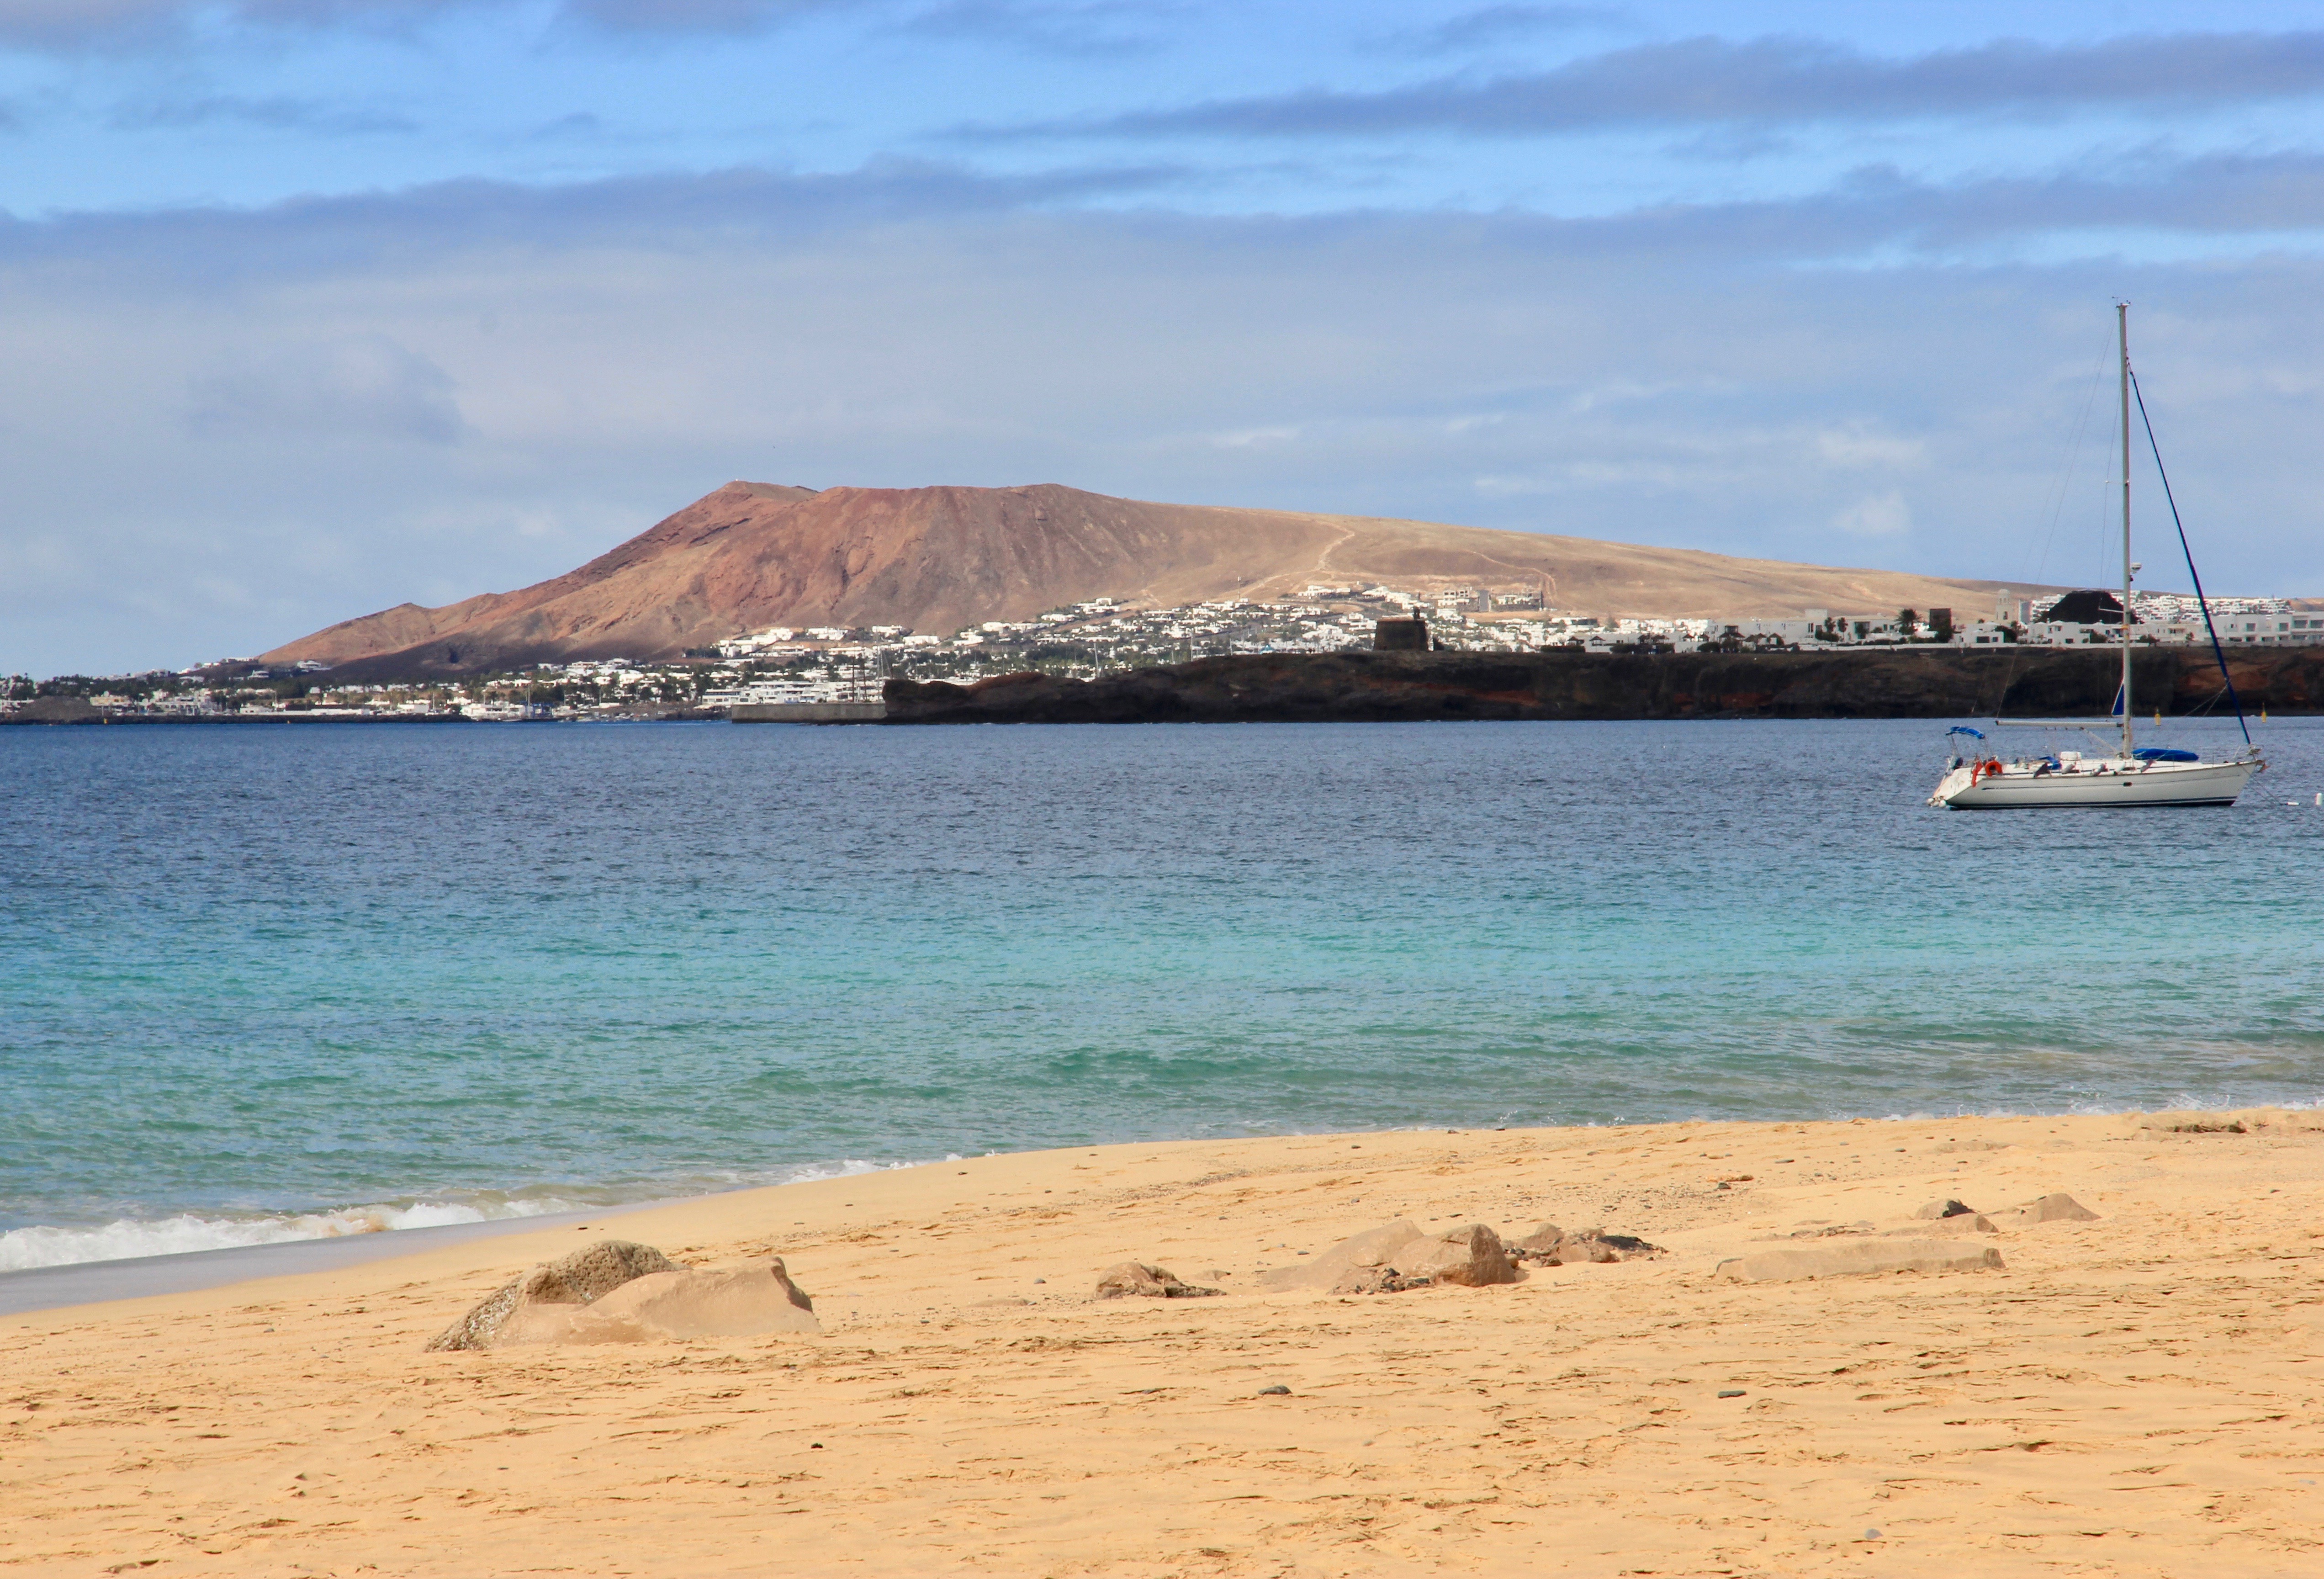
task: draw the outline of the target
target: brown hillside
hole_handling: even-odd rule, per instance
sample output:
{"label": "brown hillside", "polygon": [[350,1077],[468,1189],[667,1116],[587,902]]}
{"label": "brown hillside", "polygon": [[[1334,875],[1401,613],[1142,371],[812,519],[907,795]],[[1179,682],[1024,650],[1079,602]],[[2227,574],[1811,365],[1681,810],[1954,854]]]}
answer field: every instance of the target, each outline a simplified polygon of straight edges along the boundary
{"label": "brown hillside", "polygon": [[313,660],[373,670],[450,673],[584,658],[659,659],[767,626],[898,624],[945,635],[981,620],[1019,620],[1065,604],[1104,596],[1153,606],[1295,592],[1311,582],[1540,586],[1553,605],[1575,612],[1671,617],[1795,616],[1807,605],[1862,614],[1935,604],[1984,609],[1996,584],[1737,559],[1703,552],[1395,520],[1156,503],[1112,498],[1060,486],[812,489],[733,482],[572,572],[530,587],[428,610],[408,604],[327,628],[262,655],[267,662]]}

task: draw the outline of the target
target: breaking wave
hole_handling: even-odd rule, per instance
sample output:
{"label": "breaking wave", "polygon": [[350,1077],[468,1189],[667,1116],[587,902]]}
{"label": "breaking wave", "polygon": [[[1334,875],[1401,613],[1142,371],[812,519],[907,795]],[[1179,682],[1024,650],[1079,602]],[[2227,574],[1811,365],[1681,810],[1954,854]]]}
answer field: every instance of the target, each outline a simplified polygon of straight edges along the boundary
{"label": "breaking wave", "polygon": [[851,1160],[796,1166],[763,1174],[720,1173],[629,1189],[574,1188],[561,1194],[472,1192],[434,1199],[416,1198],[302,1213],[180,1213],[151,1218],[122,1217],[102,1224],[70,1226],[30,1225],[0,1232],[0,1272],[37,1268],[590,1211],[740,1188],[847,1177],[914,1164]]}
{"label": "breaking wave", "polygon": [[585,1203],[542,1198],[484,1205],[437,1201],[364,1205],[309,1214],[229,1214],[207,1215],[189,1212],[154,1219],[121,1218],[97,1226],[29,1226],[0,1233],[0,1270],[5,1270],[247,1246],[529,1216],[584,1208]]}

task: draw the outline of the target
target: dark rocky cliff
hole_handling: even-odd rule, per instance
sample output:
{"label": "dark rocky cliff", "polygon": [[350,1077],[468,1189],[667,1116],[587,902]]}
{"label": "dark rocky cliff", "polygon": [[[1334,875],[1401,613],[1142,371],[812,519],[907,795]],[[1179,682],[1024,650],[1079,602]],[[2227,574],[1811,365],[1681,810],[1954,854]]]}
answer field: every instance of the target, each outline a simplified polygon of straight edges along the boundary
{"label": "dark rocky cliff", "polygon": [[[885,691],[891,723],[1094,723],[1748,717],[1969,717],[1996,715],[2103,716],[2113,705],[2120,656],[2102,650],[2027,648],[2006,651],[1925,648],[1866,651],[1594,656],[1565,651],[1517,655],[1442,651],[1245,655],[1114,673],[1084,682],[1034,674],[1002,676],[967,686],[890,680]],[[2324,711],[2324,648],[2231,650],[2228,662],[2247,710]],[[2227,712],[2218,666],[2208,651],[2157,650],[2135,655],[2139,712]]]}

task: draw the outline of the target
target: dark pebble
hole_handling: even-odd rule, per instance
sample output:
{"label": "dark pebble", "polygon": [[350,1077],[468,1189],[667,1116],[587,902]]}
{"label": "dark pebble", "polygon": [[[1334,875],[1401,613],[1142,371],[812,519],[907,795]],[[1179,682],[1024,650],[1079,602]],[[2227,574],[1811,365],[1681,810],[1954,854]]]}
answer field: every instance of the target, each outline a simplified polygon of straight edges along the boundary
{"label": "dark pebble", "polygon": [[1291,1393],[1287,1386],[1280,1385],[1275,1385],[1260,1390],[1259,1396],[1287,1396]]}

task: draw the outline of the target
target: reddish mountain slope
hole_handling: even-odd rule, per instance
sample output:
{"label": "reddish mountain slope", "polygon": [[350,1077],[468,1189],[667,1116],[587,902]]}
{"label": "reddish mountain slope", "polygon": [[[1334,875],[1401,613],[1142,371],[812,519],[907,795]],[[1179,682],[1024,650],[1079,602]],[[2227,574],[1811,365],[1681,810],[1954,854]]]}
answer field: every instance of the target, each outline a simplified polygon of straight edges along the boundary
{"label": "reddish mountain slope", "polygon": [[1145,605],[1174,605],[1228,596],[1279,596],[1312,582],[1539,586],[1561,609],[1674,617],[1797,614],[1806,605],[1859,613],[1941,604],[1984,607],[1993,585],[1781,563],[1526,533],[1369,518],[1142,503],[1047,485],[1018,488],[808,489],[737,482],[726,485],[589,563],[546,583],[429,610],[409,604],[333,626],[263,655],[270,662],[313,660],[378,672],[454,673],[581,658],[659,659],[767,626],[898,624],[944,635],[984,619],[1020,620],[1064,604],[1110,596]]}

